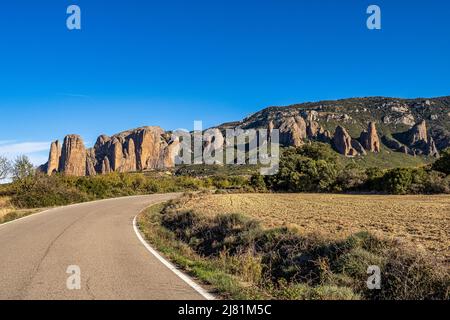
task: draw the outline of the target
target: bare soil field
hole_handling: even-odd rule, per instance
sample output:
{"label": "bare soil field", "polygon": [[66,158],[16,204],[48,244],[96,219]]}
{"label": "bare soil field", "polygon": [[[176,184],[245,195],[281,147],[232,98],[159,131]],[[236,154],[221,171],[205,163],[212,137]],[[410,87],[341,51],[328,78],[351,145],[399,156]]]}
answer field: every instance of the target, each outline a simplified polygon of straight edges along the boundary
{"label": "bare soil field", "polygon": [[191,209],[203,214],[212,215],[228,213],[241,213],[261,221],[264,227],[290,226],[305,234],[317,234],[332,239],[344,238],[359,231],[369,231],[379,236],[398,239],[413,243],[429,251],[439,259],[449,263],[450,259],[450,196],[446,195],[439,196],[417,195],[400,196],[380,195],[349,195],[327,194],[228,194],[224,195],[206,195],[188,200],[183,209]]}

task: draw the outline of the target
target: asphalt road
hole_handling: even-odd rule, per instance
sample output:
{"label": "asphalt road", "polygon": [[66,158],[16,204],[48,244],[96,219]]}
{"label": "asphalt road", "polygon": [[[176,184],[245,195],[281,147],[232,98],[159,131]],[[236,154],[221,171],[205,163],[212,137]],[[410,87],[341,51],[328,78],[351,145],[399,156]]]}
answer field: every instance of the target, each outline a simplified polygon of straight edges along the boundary
{"label": "asphalt road", "polygon": [[[153,256],[139,240],[133,228],[133,220],[136,215],[149,205],[175,198],[176,194],[154,195],[113,199],[53,209],[6,225],[0,225],[0,299],[31,300],[165,300],[204,299],[201,295]],[[80,266],[80,290],[68,290],[67,281],[71,274],[66,273],[69,266]]]}

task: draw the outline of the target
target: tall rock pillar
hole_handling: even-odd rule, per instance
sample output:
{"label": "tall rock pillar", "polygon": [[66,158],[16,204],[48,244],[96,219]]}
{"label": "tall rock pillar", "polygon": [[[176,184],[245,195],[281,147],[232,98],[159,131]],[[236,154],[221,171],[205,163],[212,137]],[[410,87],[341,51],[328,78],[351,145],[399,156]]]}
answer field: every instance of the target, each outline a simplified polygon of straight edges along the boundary
{"label": "tall rock pillar", "polygon": [[69,135],[65,137],[61,153],[61,157],[60,166],[59,170],[66,175],[71,176],[86,176],[86,163],[87,153],[83,141],[81,137],[77,135]]}

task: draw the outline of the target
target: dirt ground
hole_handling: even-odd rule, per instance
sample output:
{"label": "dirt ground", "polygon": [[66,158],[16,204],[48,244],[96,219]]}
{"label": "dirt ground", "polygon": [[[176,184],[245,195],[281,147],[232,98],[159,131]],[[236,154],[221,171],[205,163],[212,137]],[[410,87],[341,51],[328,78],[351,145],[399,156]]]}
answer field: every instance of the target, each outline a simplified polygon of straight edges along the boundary
{"label": "dirt ground", "polygon": [[212,215],[226,213],[241,213],[260,220],[267,227],[274,227],[286,225],[297,228],[301,232],[307,234],[318,234],[333,239],[346,237],[354,233],[366,230],[381,236],[409,241],[428,250],[438,258],[450,262],[450,195],[438,196],[415,195],[401,196],[377,195],[298,194],[227,194],[225,195],[207,195],[189,200],[183,209],[193,209],[201,213]]}

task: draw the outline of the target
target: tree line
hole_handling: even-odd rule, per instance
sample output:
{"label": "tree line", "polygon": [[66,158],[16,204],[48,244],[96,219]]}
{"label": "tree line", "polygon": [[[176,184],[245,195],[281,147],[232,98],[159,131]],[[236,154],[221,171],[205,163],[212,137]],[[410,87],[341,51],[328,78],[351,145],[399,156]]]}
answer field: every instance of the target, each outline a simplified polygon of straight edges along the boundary
{"label": "tree line", "polygon": [[250,184],[261,191],[290,192],[354,192],[396,194],[437,194],[450,193],[450,148],[442,151],[441,157],[432,164],[419,167],[401,167],[389,169],[383,169],[376,167],[370,167],[366,168],[354,163],[347,164],[332,150],[330,146],[322,143],[312,143],[301,147],[284,149],[281,157],[279,172],[273,176],[264,176],[253,175]]}

